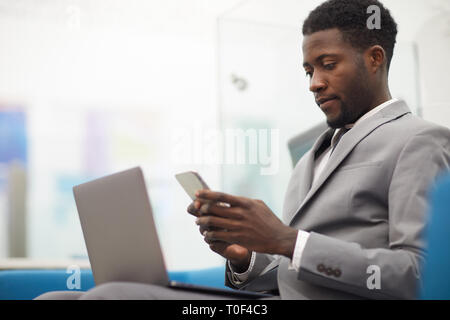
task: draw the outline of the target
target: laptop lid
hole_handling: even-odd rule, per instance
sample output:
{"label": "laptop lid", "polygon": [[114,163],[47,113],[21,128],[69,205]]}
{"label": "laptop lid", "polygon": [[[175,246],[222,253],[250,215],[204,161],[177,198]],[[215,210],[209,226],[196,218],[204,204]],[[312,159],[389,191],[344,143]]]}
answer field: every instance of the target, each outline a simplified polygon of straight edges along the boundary
{"label": "laptop lid", "polygon": [[89,258],[96,285],[113,281],[139,282],[160,285],[167,285],[169,280],[154,221],[143,174],[140,166],[75,186],[73,190]]}

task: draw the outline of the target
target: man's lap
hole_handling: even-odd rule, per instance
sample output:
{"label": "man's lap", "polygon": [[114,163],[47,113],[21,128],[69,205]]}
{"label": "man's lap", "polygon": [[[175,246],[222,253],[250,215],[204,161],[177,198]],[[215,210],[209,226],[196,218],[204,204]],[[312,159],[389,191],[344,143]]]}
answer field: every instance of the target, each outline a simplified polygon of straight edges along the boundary
{"label": "man's lap", "polygon": [[86,292],[60,291],[46,293],[36,298],[38,300],[108,300],[191,300],[232,300],[237,299],[237,297],[225,295],[202,293],[181,289],[175,289],[168,287],[154,285],[126,282],[112,282],[97,286]]}

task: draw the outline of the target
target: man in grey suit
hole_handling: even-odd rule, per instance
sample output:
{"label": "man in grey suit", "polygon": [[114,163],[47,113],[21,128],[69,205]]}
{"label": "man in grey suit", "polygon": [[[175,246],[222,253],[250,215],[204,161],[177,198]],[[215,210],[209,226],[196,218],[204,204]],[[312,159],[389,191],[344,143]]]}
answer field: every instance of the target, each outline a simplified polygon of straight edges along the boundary
{"label": "man in grey suit", "polygon": [[[427,218],[427,191],[439,173],[450,168],[450,130],[425,121],[413,115],[404,101],[392,99],[388,85],[388,73],[396,39],[397,27],[389,12],[377,0],[332,0],[324,3],[311,12],[303,26],[304,41],[303,46],[305,72],[310,78],[310,89],[318,105],[324,113],[330,128],[320,136],[312,148],[296,165],[288,186],[281,220],[261,201],[206,190],[198,192],[197,199],[187,210],[197,217],[196,222],[210,248],[227,259],[226,284],[232,287],[248,290],[272,292],[284,299],[415,298],[420,282],[421,269],[426,249],[423,234]],[[107,284],[88,293],[86,297],[134,298],[181,297],[168,289],[145,285]],[[368,28],[366,9],[374,5],[380,9],[381,28]],[[185,298],[206,298],[183,293]],[[231,207],[224,207],[216,202],[227,202]]]}
{"label": "man in grey suit", "polygon": [[[187,210],[198,216],[197,223],[211,249],[227,258],[226,283],[231,287],[253,290],[278,292],[283,299],[415,298],[420,284],[421,267],[426,252],[423,236],[427,210],[427,191],[435,178],[442,171],[449,168],[450,156],[450,131],[446,128],[429,123],[413,115],[404,101],[392,99],[388,86],[388,72],[394,49],[397,27],[389,12],[377,1],[332,0],[326,2],[310,13],[303,26],[304,69],[310,78],[310,88],[318,105],[325,114],[330,129],[322,134],[311,149],[296,165],[288,186],[281,220],[261,201],[207,191],[199,192],[195,207]],[[367,8],[373,5],[381,9],[381,29],[370,29],[367,25]],[[208,204],[203,200],[212,200],[231,204],[230,208]]]}

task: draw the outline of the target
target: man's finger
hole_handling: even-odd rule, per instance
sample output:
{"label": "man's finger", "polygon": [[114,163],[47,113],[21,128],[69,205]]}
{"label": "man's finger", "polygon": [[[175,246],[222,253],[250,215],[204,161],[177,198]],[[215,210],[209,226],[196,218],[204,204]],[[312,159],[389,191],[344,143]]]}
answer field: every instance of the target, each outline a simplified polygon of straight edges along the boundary
{"label": "man's finger", "polygon": [[199,216],[212,215],[225,218],[237,220],[241,220],[243,216],[242,209],[243,208],[237,207],[223,207],[222,205],[212,204],[204,204],[200,207],[199,212]]}
{"label": "man's finger", "polygon": [[222,254],[225,249],[229,246],[229,244],[221,241],[213,241],[209,243],[209,246],[211,250],[219,254]]}
{"label": "man's finger", "polygon": [[217,241],[225,242],[230,244],[237,243],[235,242],[236,240],[237,232],[233,231],[228,231],[219,230],[215,231],[206,231],[205,233],[204,240],[209,243]]}
{"label": "man's finger", "polygon": [[197,199],[201,201],[210,200],[210,201],[226,203],[230,204],[232,206],[247,207],[248,205],[247,201],[243,198],[220,192],[217,192],[209,190],[199,190],[196,194]]}
{"label": "man's finger", "polygon": [[204,215],[209,213],[210,211],[210,202],[206,203],[203,203],[198,210],[200,214],[200,215]]}
{"label": "man's finger", "polygon": [[200,215],[199,211],[195,208],[194,203],[193,201],[188,207],[187,210],[187,212],[197,217]]}
{"label": "man's finger", "polygon": [[206,238],[206,234],[205,233],[204,240],[204,241],[210,245],[218,243],[222,243],[220,244],[224,245],[226,244],[227,246],[231,244],[228,244],[222,241],[217,240],[213,240]]}
{"label": "man's finger", "polygon": [[213,216],[202,216],[196,219],[196,224],[198,224],[201,228],[203,227],[205,232],[206,231],[211,228],[230,230],[235,230],[239,228],[240,227],[239,223],[234,220],[219,217]]}
{"label": "man's finger", "polygon": [[207,230],[209,229],[203,226],[200,226],[199,229],[200,234],[204,236],[205,231],[209,231]]}
{"label": "man's finger", "polygon": [[199,229],[200,234],[204,236],[205,231],[219,230],[217,229],[219,228],[210,227],[200,226]]}

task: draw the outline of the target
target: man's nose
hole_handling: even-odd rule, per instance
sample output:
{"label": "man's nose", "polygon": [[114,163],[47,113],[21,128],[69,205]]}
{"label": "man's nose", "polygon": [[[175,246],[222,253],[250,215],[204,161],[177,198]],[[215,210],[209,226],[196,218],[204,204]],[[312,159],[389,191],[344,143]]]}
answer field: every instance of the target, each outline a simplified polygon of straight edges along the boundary
{"label": "man's nose", "polygon": [[322,78],[318,72],[314,72],[311,77],[310,82],[310,86],[309,90],[314,93],[322,91],[326,88],[327,85],[325,80],[323,77]]}

